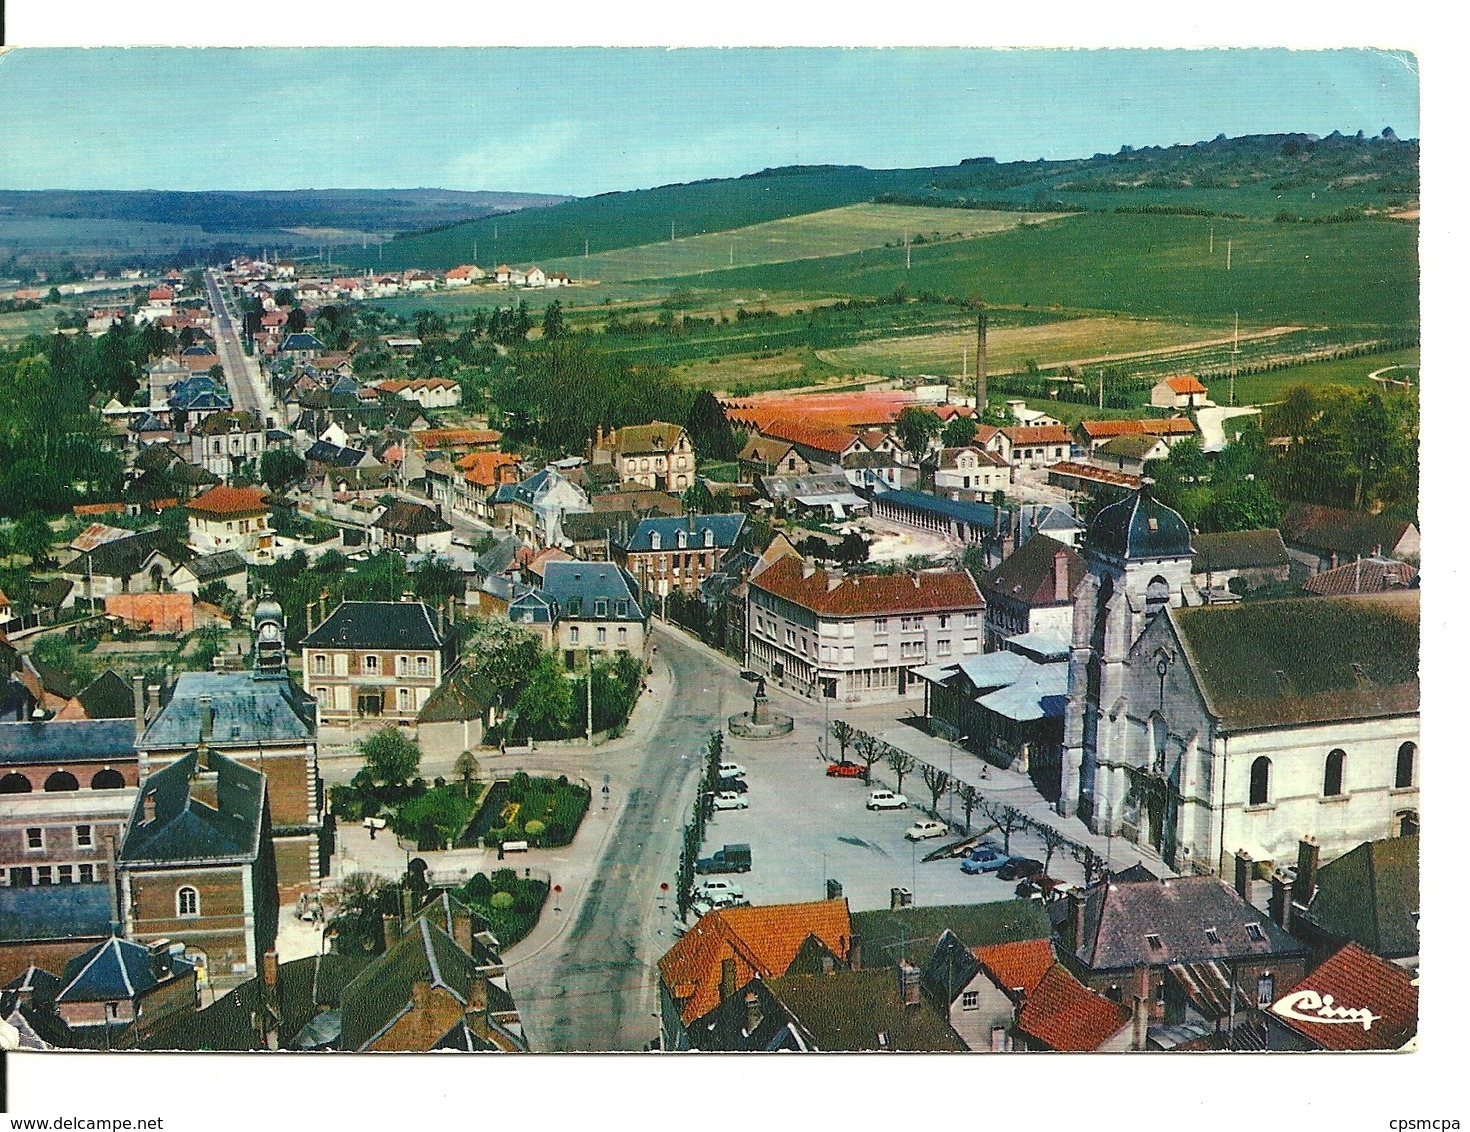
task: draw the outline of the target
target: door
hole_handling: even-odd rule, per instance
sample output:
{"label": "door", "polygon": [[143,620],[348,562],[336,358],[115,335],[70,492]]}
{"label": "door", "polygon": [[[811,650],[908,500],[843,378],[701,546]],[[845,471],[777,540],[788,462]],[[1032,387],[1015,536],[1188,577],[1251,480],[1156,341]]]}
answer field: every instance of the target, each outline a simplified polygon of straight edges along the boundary
{"label": "door", "polygon": [[375,717],[380,716],[382,711],[382,700],[380,694],[363,694],[358,696],[358,712],[360,716]]}

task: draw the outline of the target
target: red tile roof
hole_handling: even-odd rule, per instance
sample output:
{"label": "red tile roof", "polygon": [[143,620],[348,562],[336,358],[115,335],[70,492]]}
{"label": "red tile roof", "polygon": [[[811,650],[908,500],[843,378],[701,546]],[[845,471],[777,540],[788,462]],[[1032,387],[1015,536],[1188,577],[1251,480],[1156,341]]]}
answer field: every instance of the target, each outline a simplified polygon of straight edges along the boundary
{"label": "red tile roof", "polygon": [[1088,989],[1059,963],[1051,966],[1024,1003],[1018,1017],[1017,1025],[1022,1032],[1058,1052],[1094,1052],[1130,1022],[1129,1010]]}
{"label": "red tile roof", "polygon": [[1020,990],[1030,997],[1056,960],[1050,939],[1033,939],[996,944],[972,949],[972,954],[995,978],[1004,990],[1011,991]]}
{"label": "red tile roof", "polygon": [[1009,426],[999,430],[1010,439],[1013,446],[1022,446],[1044,444],[1061,444],[1070,445],[1072,438],[1071,433],[1062,425],[1051,425],[1047,426]]}
{"label": "red tile roof", "polygon": [[265,500],[269,494],[264,489],[253,487],[230,487],[219,485],[209,489],[197,496],[186,505],[186,510],[196,513],[215,515],[227,515],[264,513],[269,510]]}
{"label": "red tile roof", "polygon": [[836,576],[819,569],[804,577],[804,563],[799,559],[787,557],[779,560],[751,579],[750,585],[823,615],[845,617],[955,610],[977,610],[983,608],[984,602],[970,574],[963,570],[925,571],[913,574]]}
{"label": "red tile roof", "polygon": [[1148,434],[1160,436],[1183,435],[1194,435],[1197,430],[1193,423],[1184,416],[1164,419],[1122,420],[1083,420],[1077,427],[1078,431],[1090,440],[1101,440],[1127,434]]}
{"label": "red tile roof", "polygon": [[679,1006],[680,1017],[687,1025],[719,1004],[722,960],[734,959],[736,989],[745,987],[755,975],[767,979],[783,975],[808,937],[815,936],[840,959],[846,959],[851,937],[851,924],[846,899],[716,910],[704,916],[657,962],[662,980]]}
{"label": "red tile roof", "polygon": [[[1409,972],[1366,951],[1357,944],[1350,942],[1270,1006],[1271,1015],[1324,1049],[1337,1051],[1396,1050],[1408,1043],[1417,1033],[1419,989]],[[1311,1016],[1326,1008],[1367,1010],[1373,1017],[1366,1026],[1358,1022],[1328,1021],[1303,1021],[1301,1016]]]}
{"label": "red tile roof", "polygon": [[1193,375],[1177,375],[1165,379],[1168,385],[1173,392],[1180,395],[1199,394],[1204,395],[1207,391],[1206,387]]}
{"label": "red tile roof", "polygon": [[1105,484],[1135,489],[1141,485],[1140,477],[1073,461],[1063,461],[1052,465],[1048,468],[1049,475],[1070,476]]}
{"label": "red tile roof", "polygon": [[416,434],[420,446],[425,449],[462,446],[491,445],[499,443],[502,439],[502,434],[499,430],[487,429],[425,429]]}
{"label": "red tile roof", "polygon": [[824,427],[788,418],[781,418],[770,421],[758,430],[765,436],[783,440],[822,452],[838,455],[851,445],[857,434],[850,430]]}

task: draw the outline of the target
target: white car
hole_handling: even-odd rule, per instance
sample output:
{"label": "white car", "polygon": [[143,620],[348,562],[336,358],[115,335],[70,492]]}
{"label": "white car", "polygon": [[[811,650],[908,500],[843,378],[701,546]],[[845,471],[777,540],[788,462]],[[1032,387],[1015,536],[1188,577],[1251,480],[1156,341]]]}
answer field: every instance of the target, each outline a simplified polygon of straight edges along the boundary
{"label": "white car", "polygon": [[716,793],[713,800],[713,805],[716,810],[748,809],[748,801],[745,796],[731,791]]}
{"label": "white car", "polygon": [[893,809],[900,809],[907,808],[908,804],[905,796],[886,789],[870,791],[866,805],[868,810]]}
{"label": "white car", "polygon": [[945,822],[933,820],[921,820],[916,822],[906,831],[904,836],[911,841],[915,841],[943,836],[949,831]]}
{"label": "white car", "polygon": [[714,878],[705,881],[696,887],[695,892],[697,897],[716,903],[720,898],[744,899],[743,887],[733,882],[718,878]]}
{"label": "white car", "polygon": [[723,778],[743,778],[747,773],[746,768],[737,763],[731,762],[722,762],[719,766],[718,777]]}

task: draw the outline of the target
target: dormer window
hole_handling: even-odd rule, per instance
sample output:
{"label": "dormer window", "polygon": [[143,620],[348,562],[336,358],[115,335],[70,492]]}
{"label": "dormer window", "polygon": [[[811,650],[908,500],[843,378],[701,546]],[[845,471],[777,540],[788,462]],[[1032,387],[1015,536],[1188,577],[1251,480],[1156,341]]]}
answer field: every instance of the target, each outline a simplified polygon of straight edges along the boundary
{"label": "dormer window", "polygon": [[1208,942],[1212,945],[1220,945],[1220,939],[1217,930],[1212,927],[1205,930],[1205,934]]}
{"label": "dormer window", "polygon": [[1246,931],[1250,940],[1254,942],[1265,942],[1265,936],[1261,926],[1257,923],[1250,923],[1246,925]]}
{"label": "dormer window", "polygon": [[1157,934],[1149,934],[1145,938],[1148,946],[1152,951],[1163,952],[1163,945],[1161,939]]}

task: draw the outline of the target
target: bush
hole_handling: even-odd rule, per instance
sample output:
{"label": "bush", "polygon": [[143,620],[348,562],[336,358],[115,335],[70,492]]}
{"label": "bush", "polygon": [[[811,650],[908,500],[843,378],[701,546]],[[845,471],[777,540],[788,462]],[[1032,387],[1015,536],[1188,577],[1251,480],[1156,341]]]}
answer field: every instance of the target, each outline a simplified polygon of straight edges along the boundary
{"label": "bush", "polygon": [[508,780],[507,791],[508,802],[524,802],[530,789],[530,777],[525,771],[519,771]]}
{"label": "bush", "polygon": [[[483,873],[476,873],[464,886],[463,893],[466,899],[471,902],[487,902],[493,897],[495,890],[491,880],[487,879]],[[499,870],[495,875],[498,882],[507,870]]]}
{"label": "bush", "polygon": [[430,819],[426,819],[421,827],[417,840],[417,846],[420,851],[431,851],[442,850],[445,846],[443,837],[437,825]]}
{"label": "bush", "polygon": [[490,900],[491,907],[502,910],[506,910],[510,909],[515,905],[516,901],[515,897],[509,892],[505,891],[498,891],[493,894]]}
{"label": "bush", "polygon": [[524,830],[527,835],[533,837],[537,837],[546,832],[547,826],[545,822],[533,819],[525,824]]}
{"label": "bush", "polygon": [[507,890],[516,884],[518,879],[516,871],[510,868],[502,868],[494,871],[491,877],[491,885],[500,890]]}

